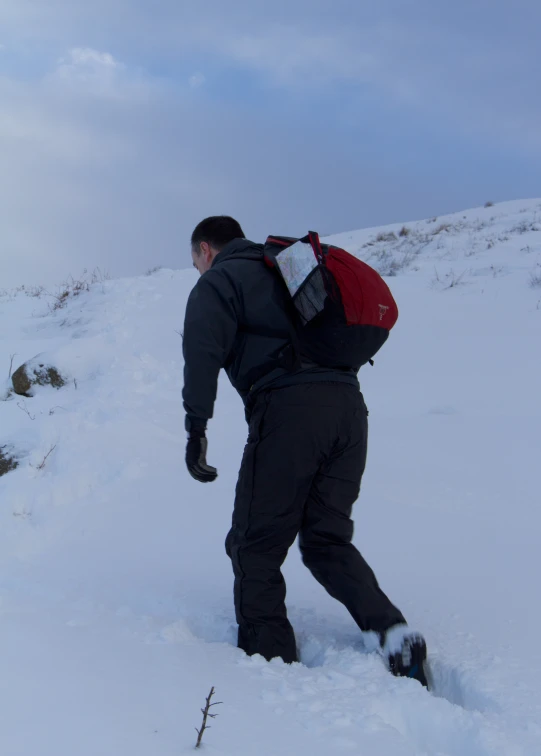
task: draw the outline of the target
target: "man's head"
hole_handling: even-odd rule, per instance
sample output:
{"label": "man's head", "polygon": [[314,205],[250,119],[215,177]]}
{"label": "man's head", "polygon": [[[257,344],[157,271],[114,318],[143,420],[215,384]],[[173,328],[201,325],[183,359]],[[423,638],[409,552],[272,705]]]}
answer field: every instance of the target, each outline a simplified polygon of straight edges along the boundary
{"label": "man's head", "polygon": [[216,255],[230,242],[238,238],[246,238],[238,221],[228,216],[212,216],[200,222],[193,232],[191,239],[191,250],[193,263],[201,275],[209,270]]}

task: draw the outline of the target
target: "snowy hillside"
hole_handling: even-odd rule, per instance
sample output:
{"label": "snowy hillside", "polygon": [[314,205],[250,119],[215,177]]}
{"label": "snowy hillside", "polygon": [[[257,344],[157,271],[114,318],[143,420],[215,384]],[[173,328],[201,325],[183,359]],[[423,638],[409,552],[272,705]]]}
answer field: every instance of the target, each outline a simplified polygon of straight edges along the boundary
{"label": "snowy hillside", "polygon": [[234,488],[246,433],[240,401],[224,378],[209,435],[209,460],[221,473],[215,485],[199,486],[184,469],[181,332],[186,299],[197,275],[193,270],[162,270],[140,278],[98,282],[58,291],[59,299],[38,291],[0,292],[0,365],[3,375],[39,354],[38,364],[54,366],[66,381],[62,388],[36,387],[33,397],[16,396],[0,383],[0,452],[13,468],[0,477],[0,647],[2,651],[0,753],[10,756],[176,756],[192,752],[205,696],[213,684],[222,703],[204,742],[206,752],[234,756],[369,754],[375,756],[533,756],[541,754],[540,487],[538,469],[541,456],[541,200],[507,203],[431,220],[342,234],[333,239],[385,272],[400,309],[399,323],[372,368],[363,368],[360,377],[371,421],[369,462],[356,512],[356,543],[374,568],[385,591],[428,640],[434,692],[428,693],[414,681],[393,678],[366,648],[346,610],[326,596],[292,550],[285,567],[290,615],[298,635],[303,664],[289,666],[247,658],[235,648],[231,568],[222,546],[230,523]]}

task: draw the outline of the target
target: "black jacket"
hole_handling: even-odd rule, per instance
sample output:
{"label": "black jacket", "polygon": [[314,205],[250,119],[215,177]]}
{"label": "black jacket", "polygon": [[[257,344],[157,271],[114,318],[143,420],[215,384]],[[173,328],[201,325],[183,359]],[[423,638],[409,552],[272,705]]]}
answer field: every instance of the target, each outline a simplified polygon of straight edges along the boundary
{"label": "black jacket", "polygon": [[354,371],[337,371],[318,367],[312,364],[293,370],[294,358],[291,342],[292,331],[289,294],[277,273],[266,266],[263,260],[263,246],[244,239],[236,239],[230,243],[215,257],[211,269],[200,278],[189,297],[186,310],[183,340],[183,352],[185,362],[183,400],[189,424],[202,424],[212,417],[220,369],[225,369],[232,384],[245,402],[262,388],[275,387],[322,380],[352,383],[359,386]]}

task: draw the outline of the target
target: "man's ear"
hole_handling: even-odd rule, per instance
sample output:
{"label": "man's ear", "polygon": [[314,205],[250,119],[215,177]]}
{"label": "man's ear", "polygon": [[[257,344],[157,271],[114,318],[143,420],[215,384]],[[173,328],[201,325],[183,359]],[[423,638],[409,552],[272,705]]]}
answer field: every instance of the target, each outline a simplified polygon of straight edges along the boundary
{"label": "man's ear", "polygon": [[209,262],[212,254],[212,251],[209,243],[205,242],[201,242],[200,248],[205,260]]}

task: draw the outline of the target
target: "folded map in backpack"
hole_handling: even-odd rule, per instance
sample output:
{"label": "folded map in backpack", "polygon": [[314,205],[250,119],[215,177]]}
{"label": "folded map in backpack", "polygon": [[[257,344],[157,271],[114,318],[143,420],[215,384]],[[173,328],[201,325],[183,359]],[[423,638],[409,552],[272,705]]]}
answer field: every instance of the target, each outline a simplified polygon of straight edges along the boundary
{"label": "folded map in backpack", "polygon": [[297,242],[281,251],[276,257],[276,261],[290,293],[293,298],[299,288],[306,280],[312,271],[318,266],[318,262],[311,244],[309,243]]}

